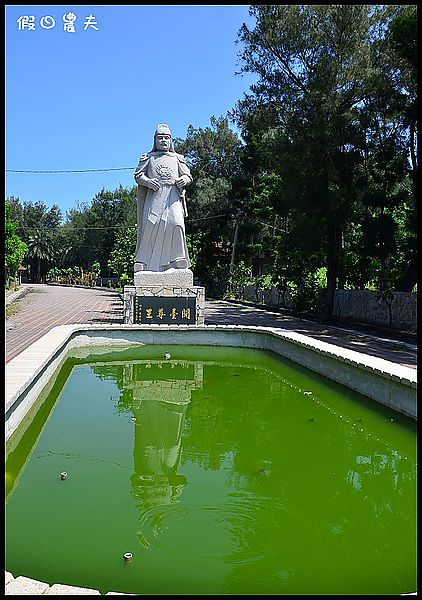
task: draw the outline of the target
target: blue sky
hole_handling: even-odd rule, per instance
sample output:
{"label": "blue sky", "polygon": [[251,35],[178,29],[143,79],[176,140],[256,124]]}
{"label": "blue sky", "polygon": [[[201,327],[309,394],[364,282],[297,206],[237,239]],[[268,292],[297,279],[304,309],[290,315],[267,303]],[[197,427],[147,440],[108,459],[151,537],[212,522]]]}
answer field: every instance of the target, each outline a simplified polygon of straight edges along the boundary
{"label": "blue sky", "polygon": [[[141,154],[151,149],[154,130],[158,123],[169,123],[174,137],[185,137],[189,123],[195,128],[210,126],[210,116],[224,116],[248,90],[255,77],[235,75],[239,69],[237,35],[243,21],[253,28],[247,5],[113,5],[6,5],[6,170],[70,170],[127,168],[131,170],[72,174],[6,173],[6,196],[17,196],[23,201],[42,201],[49,207],[58,203],[64,214],[79,203],[88,202],[103,188],[114,191],[121,183],[125,188],[133,185],[133,171]],[[63,15],[75,14],[74,32],[64,30]],[[31,16],[35,29],[19,28],[18,19]]]}

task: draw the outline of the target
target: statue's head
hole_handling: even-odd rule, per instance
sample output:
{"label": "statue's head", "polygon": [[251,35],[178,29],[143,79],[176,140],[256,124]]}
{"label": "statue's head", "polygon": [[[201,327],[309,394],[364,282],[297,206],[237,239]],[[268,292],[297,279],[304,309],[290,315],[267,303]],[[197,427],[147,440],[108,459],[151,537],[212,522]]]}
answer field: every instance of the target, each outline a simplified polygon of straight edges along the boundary
{"label": "statue's head", "polygon": [[172,142],[172,138],[170,129],[167,124],[159,124],[156,129],[154,136],[153,151],[174,151]]}

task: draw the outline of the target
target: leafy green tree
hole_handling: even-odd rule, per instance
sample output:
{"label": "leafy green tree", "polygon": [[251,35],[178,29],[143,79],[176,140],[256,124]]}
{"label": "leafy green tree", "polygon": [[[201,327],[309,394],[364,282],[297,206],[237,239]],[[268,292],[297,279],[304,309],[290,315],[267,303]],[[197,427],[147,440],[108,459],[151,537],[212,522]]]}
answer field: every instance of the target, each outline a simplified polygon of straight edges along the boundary
{"label": "leafy green tree", "polygon": [[30,202],[21,202],[19,198],[13,196],[8,199],[11,213],[12,220],[19,222],[19,231],[23,240],[30,236],[32,230],[49,229],[53,230],[58,228],[61,224],[63,219],[62,212],[58,205],[54,204],[51,208],[48,208],[45,203],[39,201],[34,203]]}
{"label": "leafy green tree", "polygon": [[136,227],[130,227],[125,230],[120,230],[117,234],[114,248],[111,253],[108,262],[108,266],[111,272],[115,274],[121,278],[124,273],[126,276],[126,282],[133,281],[134,258],[137,239],[137,232]]}
{"label": "leafy green tree", "polygon": [[244,297],[245,287],[253,283],[251,267],[247,265],[242,261],[234,264],[231,270],[228,282],[227,295],[228,297],[232,297],[236,299],[243,299]]}
{"label": "leafy green tree", "polygon": [[195,273],[205,285],[212,286],[216,263],[230,259],[230,253],[226,252],[228,245],[233,241],[236,225],[237,214],[239,209],[236,196],[236,183],[242,173],[241,162],[241,142],[239,137],[229,126],[228,117],[217,118],[212,116],[210,120],[211,127],[194,129],[190,124],[185,140],[175,139],[175,151],[183,153],[192,171],[193,183],[187,190],[188,216],[186,220],[186,229],[191,241],[196,240],[200,236],[201,244],[195,253]]}
{"label": "leafy green tree", "polygon": [[[90,272],[91,265],[98,260],[104,275],[109,273],[108,260],[114,247],[117,232],[136,225],[136,185],[129,189],[119,186],[116,190],[110,191],[103,189],[94,197],[91,203],[81,203],[67,212],[65,221],[62,225],[62,213],[56,204],[50,209],[42,202],[32,203],[22,202],[17,198],[9,198],[11,213],[19,223],[19,230],[30,249],[26,259],[39,280],[44,278],[46,268],[52,265],[58,268],[67,269],[77,266],[86,272]],[[45,240],[40,239],[44,236]]]}
{"label": "leafy green tree", "polygon": [[67,219],[62,232],[66,245],[70,249],[66,258],[67,264],[78,264],[86,270],[95,261],[99,262],[103,275],[111,275],[108,262],[115,245],[118,232],[136,225],[136,185],[129,189],[120,186],[114,191],[102,189],[93,199],[91,203],[83,203],[67,212]]}
{"label": "leafy green tree", "polygon": [[199,253],[200,253],[202,245],[201,241],[202,239],[202,232],[196,232],[195,234],[191,233],[186,233],[186,241],[188,249],[189,256],[191,263],[191,269],[195,272]]}
{"label": "leafy green tree", "polygon": [[21,202],[19,198],[11,197],[9,200],[10,211],[12,219],[18,221],[17,231],[28,247],[24,262],[29,265],[31,274],[34,280],[41,282],[45,279],[46,272],[51,265],[56,263],[57,258],[59,254],[60,240],[59,233],[62,221],[62,213],[58,205],[55,204],[49,209],[44,202]]}
{"label": "leafy green tree", "polygon": [[261,274],[255,276],[251,278],[251,282],[255,289],[256,303],[265,303],[265,292],[273,287],[274,282],[270,274],[264,275],[266,274]]}
{"label": "leafy green tree", "polygon": [[[373,266],[368,277],[380,291],[388,284],[393,289],[407,291],[413,289],[417,278],[416,251],[416,182],[417,177],[416,114],[416,60],[409,52],[409,48],[416,48],[416,7],[400,7],[400,13],[391,20],[385,38],[378,39],[372,48],[377,68],[373,70],[366,96],[356,111],[356,124],[360,131],[354,142],[362,158],[356,177],[356,195],[360,201],[360,215],[355,215],[354,225],[346,231],[344,243],[347,251],[350,244],[356,246],[353,235],[358,234],[362,254],[359,263]],[[403,31],[406,31],[407,41],[403,41]]]}
{"label": "leafy green tree", "polygon": [[[372,178],[374,186],[378,185],[375,174],[380,171],[385,196],[393,197],[397,186],[404,176],[405,148],[400,143],[402,128],[395,137],[390,153],[386,153],[388,144],[378,145],[380,127],[385,133],[392,129],[393,105],[383,112],[379,110],[392,87],[393,73],[390,65],[382,57],[388,48],[387,32],[390,24],[400,13],[400,6],[344,5],[252,5],[249,12],[257,20],[253,30],[243,25],[239,33],[239,41],[243,43],[241,71],[258,74],[258,81],[232,112],[245,140],[257,156],[261,177],[276,172],[280,182],[279,202],[271,199],[275,212],[286,217],[287,225],[281,248],[276,248],[277,260],[282,261],[281,251],[288,252],[288,277],[292,277],[293,253],[299,251],[304,281],[322,266],[326,267],[327,285],[320,316],[321,321],[326,322],[331,318],[336,287],[342,275],[347,232],[361,210],[359,190],[362,184],[357,177],[362,164],[373,160]],[[368,109],[375,108],[377,117],[376,122]],[[364,148],[367,138],[374,147]]]}
{"label": "leafy green tree", "polygon": [[389,56],[390,62],[395,74],[395,81],[402,103],[401,109],[403,114],[404,124],[408,129],[408,141],[411,163],[411,175],[416,189],[418,166],[418,130],[417,107],[417,6],[413,5],[403,6],[398,15],[391,22],[389,30],[389,41],[392,52]]}
{"label": "leafy green tree", "polygon": [[45,281],[45,277],[49,267],[54,262],[55,256],[55,252],[54,243],[50,233],[43,230],[33,230],[28,239],[27,256],[34,268],[30,270],[38,283]]}
{"label": "leafy green tree", "polygon": [[14,278],[16,277],[17,269],[21,264],[27,250],[27,246],[16,233],[16,228],[19,224],[11,220],[10,209],[8,202],[6,198],[5,205],[5,274],[7,279]]}

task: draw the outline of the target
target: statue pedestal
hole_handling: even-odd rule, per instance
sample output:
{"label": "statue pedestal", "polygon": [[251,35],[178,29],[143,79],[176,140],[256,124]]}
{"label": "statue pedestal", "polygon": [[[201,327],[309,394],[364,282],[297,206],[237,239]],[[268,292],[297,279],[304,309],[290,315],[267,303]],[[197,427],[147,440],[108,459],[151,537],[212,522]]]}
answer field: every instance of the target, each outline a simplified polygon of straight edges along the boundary
{"label": "statue pedestal", "polygon": [[124,322],[128,324],[181,325],[204,325],[205,295],[205,287],[193,286],[193,272],[189,269],[170,269],[164,272],[140,271],[134,274],[134,286],[124,286]]}
{"label": "statue pedestal", "polygon": [[134,287],[163,286],[170,288],[173,287],[189,287],[193,286],[193,272],[189,269],[176,269],[172,268],[162,272],[146,271],[139,271],[134,274]]}

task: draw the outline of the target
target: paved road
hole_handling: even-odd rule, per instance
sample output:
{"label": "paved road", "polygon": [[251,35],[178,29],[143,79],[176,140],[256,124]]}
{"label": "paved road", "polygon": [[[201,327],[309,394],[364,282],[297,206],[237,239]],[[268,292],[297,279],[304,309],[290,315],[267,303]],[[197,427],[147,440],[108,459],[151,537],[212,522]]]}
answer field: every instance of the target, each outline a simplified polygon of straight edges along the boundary
{"label": "paved road", "polygon": [[8,362],[23,350],[54,327],[60,325],[79,323],[123,323],[123,305],[117,293],[108,290],[80,288],[39,284],[23,284],[22,288],[26,290],[25,294],[10,304],[7,308],[6,315],[9,311],[13,313],[6,320],[6,342],[5,346],[6,362]]}
{"label": "paved road", "polygon": [[[6,320],[6,363],[56,325],[76,323],[123,323],[123,303],[116,292],[96,288],[92,289],[38,284],[23,284],[26,294],[7,306],[7,313],[12,313]],[[205,324],[233,324],[258,325],[293,330],[299,333],[360,352],[379,357],[413,368],[417,366],[416,351],[398,342],[390,341],[364,333],[328,326],[286,315],[249,307],[216,301],[207,301],[205,309]]]}
{"label": "paved road", "polygon": [[316,322],[284,314],[275,313],[262,309],[222,302],[207,302],[206,307],[206,324],[239,324],[271,327],[294,331],[317,339],[359,352],[375,356],[416,369],[417,361],[416,345],[404,343],[399,341],[386,339],[381,336],[377,336],[345,328],[321,325]]}

